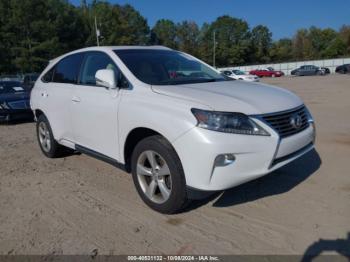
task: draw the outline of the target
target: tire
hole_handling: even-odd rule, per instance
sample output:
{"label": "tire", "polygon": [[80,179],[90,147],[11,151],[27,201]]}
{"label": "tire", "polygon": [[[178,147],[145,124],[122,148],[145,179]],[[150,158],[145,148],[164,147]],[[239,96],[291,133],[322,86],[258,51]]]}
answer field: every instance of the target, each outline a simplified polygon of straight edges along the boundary
{"label": "tire", "polygon": [[133,151],[131,161],[131,168],[133,180],[137,191],[141,198],[148,206],[154,210],[164,214],[172,214],[180,212],[189,202],[187,197],[186,184],[184,173],[179,157],[168,141],[161,136],[157,135],[143,139],[138,143]]}
{"label": "tire", "polygon": [[37,139],[41,150],[46,157],[51,158],[55,158],[63,156],[69,152],[72,152],[72,150],[65,147],[57,143],[53,136],[52,130],[48,120],[45,115],[44,116],[43,114],[38,117],[36,126],[37,134]]}

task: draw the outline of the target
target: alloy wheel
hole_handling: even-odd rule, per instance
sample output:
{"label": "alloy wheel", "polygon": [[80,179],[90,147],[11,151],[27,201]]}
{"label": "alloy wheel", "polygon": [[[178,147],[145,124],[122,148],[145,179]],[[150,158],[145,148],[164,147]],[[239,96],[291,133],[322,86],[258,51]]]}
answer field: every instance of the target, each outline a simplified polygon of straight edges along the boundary
{"label": "alloy wheel", "polygon": [[51,148],[51,139],[49,130],[46,123],[45,122],[41,122],[40,121],[38,130],[39,136],[39,140],[42,147],[45,152],[50,152]]}
{"label": "alloy wheel", "polygon": [[172,189],[172,182],[170,170],[166,162],[162,156],[156,152],[151,150],[143,151],[138,158],[136,172],[139,184],[144,194],[152,201],[158,204],[161,204],[165,202],[169,199]]}

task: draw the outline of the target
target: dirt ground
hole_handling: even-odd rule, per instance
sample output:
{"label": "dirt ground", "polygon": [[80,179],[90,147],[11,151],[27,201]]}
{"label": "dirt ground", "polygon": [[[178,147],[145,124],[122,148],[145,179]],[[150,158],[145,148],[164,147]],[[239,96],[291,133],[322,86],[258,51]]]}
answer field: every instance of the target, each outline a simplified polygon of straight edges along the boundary
{"label": "dirt ground", "polygon": [[350,253],[350,170],[350,107],[350,75],[331,75],[323,77],[287,77],[262,80],[269,83],[287,88],[301,96],[313,114],[317,125],[317,143],[315,151],[279,170],[262,178],[230,190],[205,202],[196,202],[184,213],[171,216],[159,214],[146,207],[136,193],[131,176],[107,164],[84,155],[76,155],[54,160],[45,158],[39,149],[36,140],[34,123],[0,125],[0,254],[292,254],[317,253],[327,249]]}

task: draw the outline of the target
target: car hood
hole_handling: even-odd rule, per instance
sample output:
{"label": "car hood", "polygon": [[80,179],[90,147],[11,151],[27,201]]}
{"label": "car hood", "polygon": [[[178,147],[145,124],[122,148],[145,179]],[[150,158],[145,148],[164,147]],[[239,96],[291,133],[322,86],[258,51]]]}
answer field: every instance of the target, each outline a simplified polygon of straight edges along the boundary
{"label": "car hood", "polygon": [[303,103],[299,97],[287,90],[280,88],[259,83],[251,83],[239,81],[224,81],[220,82],[215,82],[180,85],[158,86],[152,86],[152,90],[156,93],[173,97],[190,101],[207,106],[213,110],[219,111],[240,112],[247,114],[261,114],[282,111],[297,107]]}
{"label": "car hood", "polygon": [[28,92],[19,92],[15,93],[10,93],[0,94],[0,102],[8,102],[20,100],[29,100],[29,98],[30,96]]}

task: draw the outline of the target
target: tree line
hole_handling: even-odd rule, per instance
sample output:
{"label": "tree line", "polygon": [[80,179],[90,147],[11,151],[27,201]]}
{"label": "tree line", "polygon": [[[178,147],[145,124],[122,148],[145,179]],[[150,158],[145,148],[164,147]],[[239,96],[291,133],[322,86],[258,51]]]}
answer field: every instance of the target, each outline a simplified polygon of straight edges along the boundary
{"label": "tree line", "polygon": [[[177,23],[167,19],[159,19],[151,29],[146,20],[132,5],[121,5],[95,0],[88,4],[83,0],[79,6],[74,6],[67,0],[0,0],[0,74],[11,73],[40,72],[46,65],[48,60],[75,49],[96,45],[95,16],[101,35],[99,39],[101,45],[163,45],[189,53],[213,65],[213,47],[215,43],[216,66],[228,66],[259,63],[282,62],[309,59],[320,59],[350,56],[350,25],[344,25],[338,31],[330,28],[322,29],[315,27],[298,30],[292,38],[284,38],[273,42],[271,30],[262,24],[251,28],[246,21],[226,15],[219,17],[212,23],[205,23],[200,26],[192,21],[185,21]],[[213,41],[214,33],[216,41]]]}

